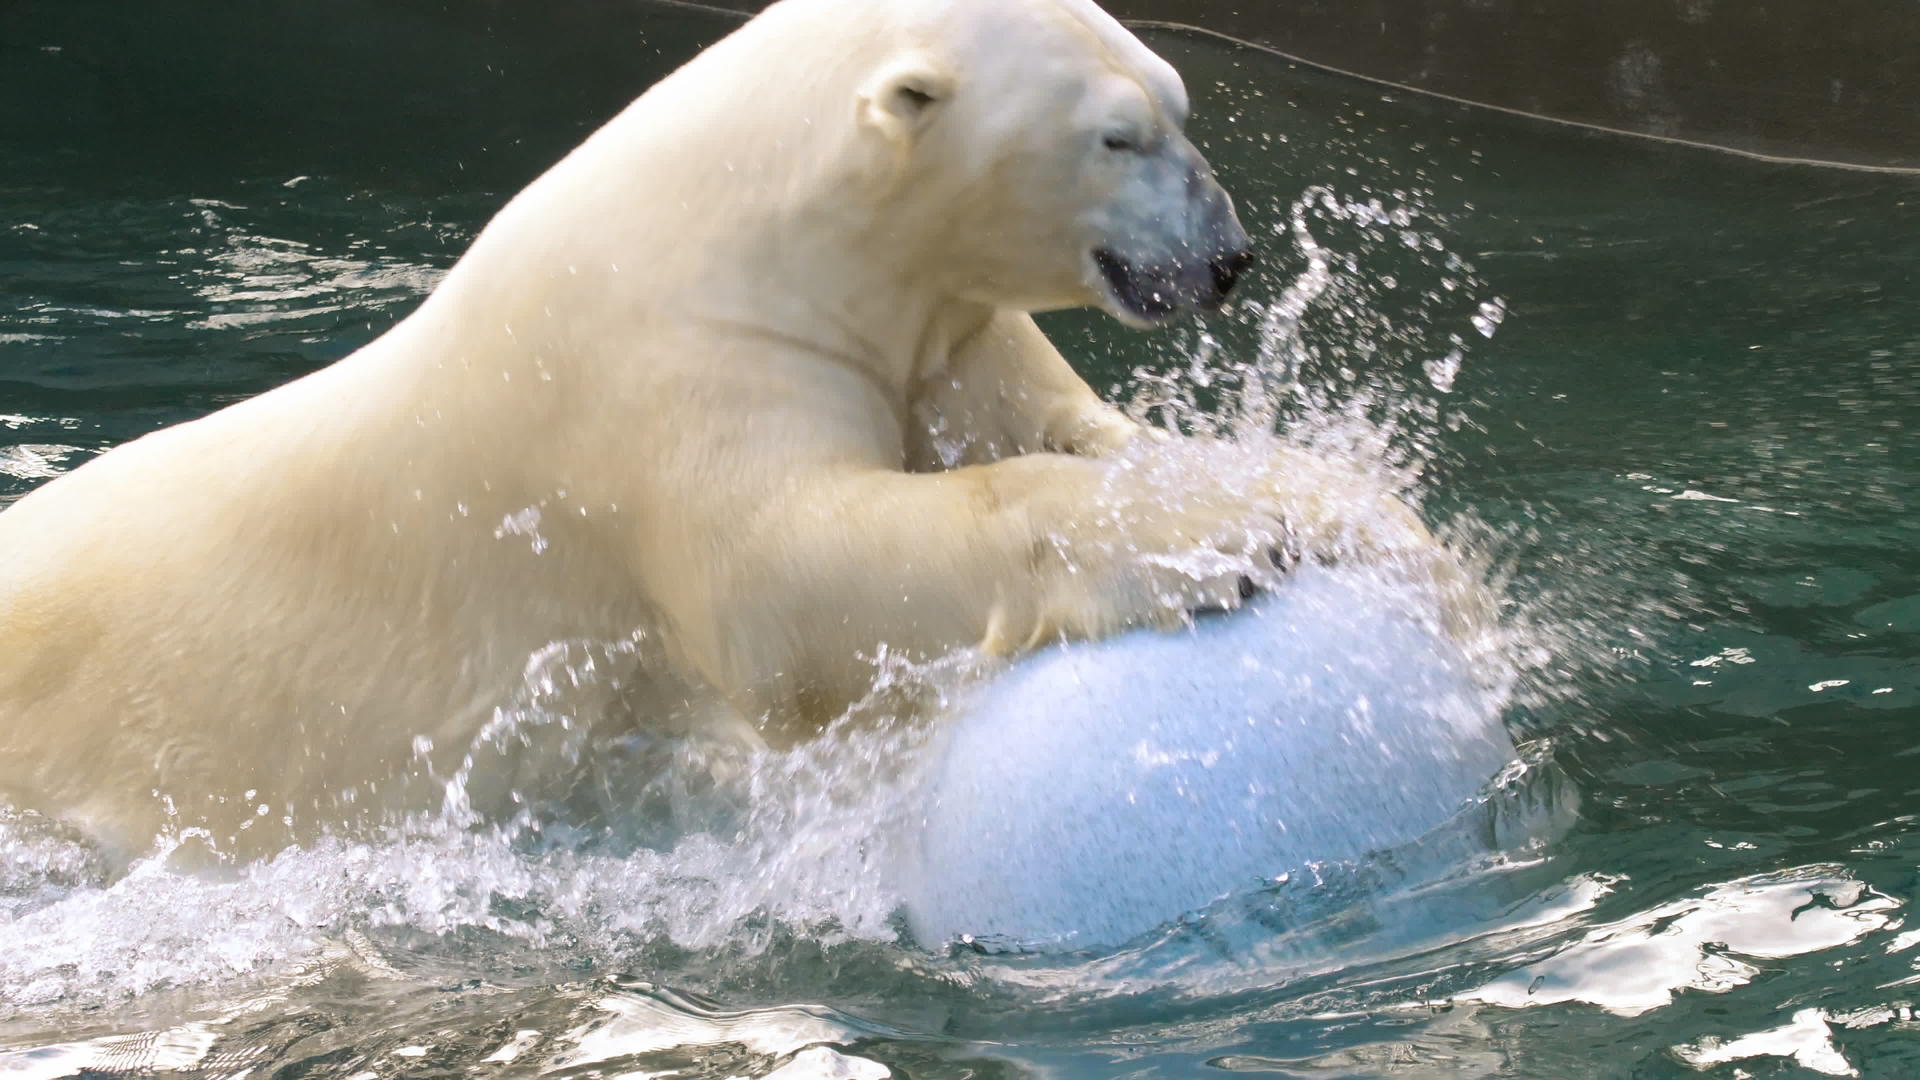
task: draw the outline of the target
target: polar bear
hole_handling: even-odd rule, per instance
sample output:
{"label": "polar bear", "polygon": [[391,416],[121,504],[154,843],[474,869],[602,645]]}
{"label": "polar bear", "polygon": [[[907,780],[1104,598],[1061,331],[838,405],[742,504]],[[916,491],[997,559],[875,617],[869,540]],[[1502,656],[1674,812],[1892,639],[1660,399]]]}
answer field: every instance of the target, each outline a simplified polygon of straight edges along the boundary
{"label": "polar bear", "polygon": [[1425,550],[1432,538],[1392,496],[1312,458],[1276,456],[1252,476],[1171,475],[1115,453],[1142,433],[1094,393],[1033,324],[1030,312],[1092,304],[1139,328],[1220,303],[1251,258],[1231,202],[1183,131],[1189,101],[1174,70],[1088,0],[782,0],[656,85],[505,206],[417,311],[350,357],[271,392],[118,447],[0,513],[0,797],[80,824],[131,856],[165,827],[198,829],[220,851],[254,853],[416,804],[522,685],[527,661],[555,642],[649,640],[631,671],[611,672],[568,706],[603,723],[740,724],[767,738],[803,737],[864,692],[875,647],[923,657],[973,645],[1004,653],[1234,605],[1270,549]]}

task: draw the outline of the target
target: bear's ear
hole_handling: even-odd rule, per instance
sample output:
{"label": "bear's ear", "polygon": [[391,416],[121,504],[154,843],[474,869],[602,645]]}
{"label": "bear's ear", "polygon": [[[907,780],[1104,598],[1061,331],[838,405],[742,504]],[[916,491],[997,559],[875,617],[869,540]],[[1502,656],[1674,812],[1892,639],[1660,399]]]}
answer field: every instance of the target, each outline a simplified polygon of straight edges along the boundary
{"label": "bear's ear", "polygon": [[859,96],[859,111],[862,122],[875,128],[890,139],[905,141],[922,130],[940,106],[952,94],[954,81],[943,66],[925,54],[913,53],[898,58],[880,68],[862,85]]}

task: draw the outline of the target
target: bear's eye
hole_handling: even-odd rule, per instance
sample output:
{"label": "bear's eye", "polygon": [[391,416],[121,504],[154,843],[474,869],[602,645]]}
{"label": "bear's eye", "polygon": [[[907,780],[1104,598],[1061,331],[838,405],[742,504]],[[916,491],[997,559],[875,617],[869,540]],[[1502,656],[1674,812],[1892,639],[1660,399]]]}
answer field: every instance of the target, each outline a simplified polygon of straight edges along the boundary
{"label": "bear's eye", "polygon": [[1116,152],[1133,152],[1139,150],[1139,145],[1135,140],[1123,134],[1110,133],[1103,136],[1103,144],[1106,149]]}
{"label": "bear's eye", "polygon": [[932,104],[935,99],[933,95],[922,89],[911,86],[900,86],[897,91],[899,98],[911,111],[919,111]]}

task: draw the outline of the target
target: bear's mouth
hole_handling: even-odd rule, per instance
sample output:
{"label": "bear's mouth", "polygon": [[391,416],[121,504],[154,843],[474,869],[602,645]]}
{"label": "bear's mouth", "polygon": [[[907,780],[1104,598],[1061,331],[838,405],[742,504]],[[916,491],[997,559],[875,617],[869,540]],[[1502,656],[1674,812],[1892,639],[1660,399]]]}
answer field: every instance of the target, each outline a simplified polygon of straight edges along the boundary
{"label": "bear's mouth", "polygon": [[1092,253],[1093,260],[1105,281],[1112,299],[1128,314],[1148,324],[1163,322],[1180,309],[1171,283],[1155,275],[1144,275],[1128,261],[1106,248],[1096,248]]}

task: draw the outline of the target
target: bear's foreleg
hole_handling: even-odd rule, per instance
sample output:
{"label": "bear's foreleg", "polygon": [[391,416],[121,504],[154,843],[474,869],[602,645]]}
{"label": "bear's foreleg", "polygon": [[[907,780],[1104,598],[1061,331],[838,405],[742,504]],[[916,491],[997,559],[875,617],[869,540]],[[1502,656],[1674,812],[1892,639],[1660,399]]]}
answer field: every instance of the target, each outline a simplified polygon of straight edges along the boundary
{"label": "bear's foreleg", "polygon": [[1015,455],[1043,452],[1096,456],[1119,449],[1145,430],[1100,398],[1024,312],[1000,312],[954,349],[943,369],[924,378],[911,403],[914,426],[908,445],[909,468],[922,471],[990,463]]}

